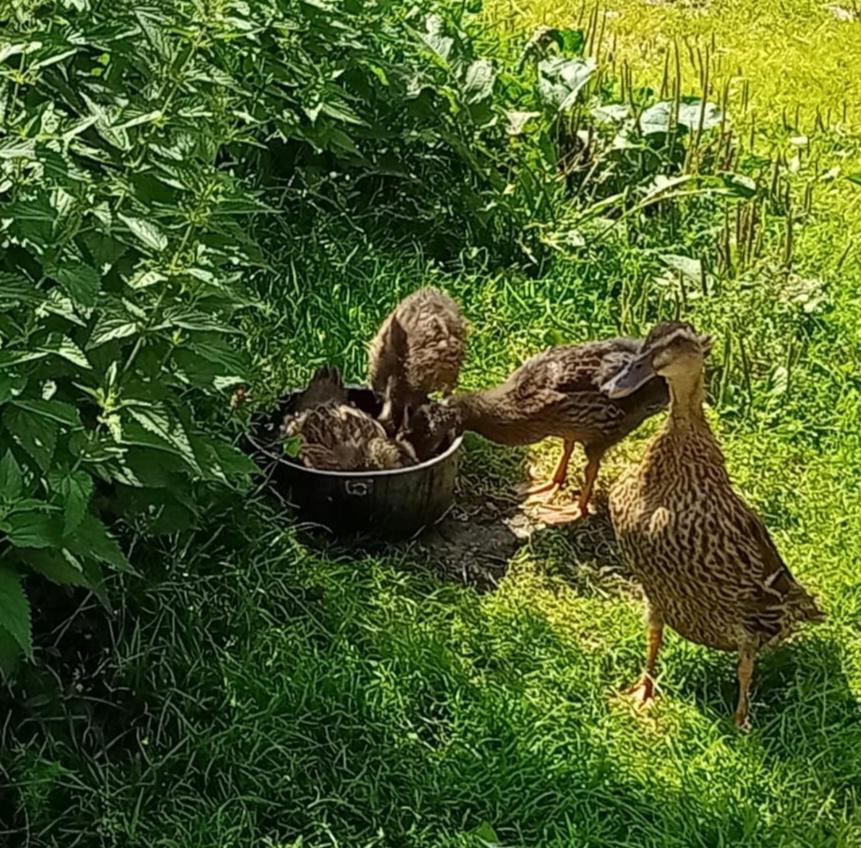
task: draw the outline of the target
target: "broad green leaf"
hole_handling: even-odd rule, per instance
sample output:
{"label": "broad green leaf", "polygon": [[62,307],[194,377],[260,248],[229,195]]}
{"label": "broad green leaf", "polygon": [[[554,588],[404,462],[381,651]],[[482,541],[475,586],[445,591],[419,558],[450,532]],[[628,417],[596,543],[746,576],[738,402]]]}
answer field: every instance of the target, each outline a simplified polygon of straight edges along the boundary
{"label": "broad green leaf", "polygon": [[663,101],[653,105],[645,110],[641,115],[639,121],[640,130],[644,135],[665,134],[669,132],[673,122],[673,103],[669,101]]}
{"label": "broad green leaf", "polygon": [[11,499],[18,498],[23,494],[23,476],[20,468],[11,450],[7,450],[0,462],[0,497]]}
{"label": "broad green leaf", "polygon": [[170,416],[166,411],[154,408],[146,408],[130,407],[127,411],[138,424],[173,448],[195,471],[200,471],[197,462],[185,431],[181,424]]}
{"label": "broad green leaf", "polygon": [[6,533],[9,541],[17,547],[48,548],[59,548],[62,544],[62,528],[60,520],[55,514],[39,511],[30,511],[26,512],[17,512],[7,516],[0,526]]}
{"label": "broad green leaf", "polygon": [[12,405],[23,410],[69,427],[77,428],[81,426],[78,409],[71,404],[56,400],[19,399],[12,401]]}
{"label": "broad green leaf", "polygon": [[855,173],[847,175],[846,179],[851,182],[857,185],[861,185],[861,172]]}
{"label": "broad green leaf", "polygon": [[10,400],[20,395],[26,386],[26,381],[24,377],[6,371],[6,373],[0,373],[0,404],[4,404]]}
{"label": "broad green leaf", "polygon": [[60,265],[50,269],[50,274],[61,286],[75,304],[89,309],[95,305],[101,284],[101,277],[97,270],[86,264],[77,260],[66,260]]}
{"label": "broad green leaf", "polygon": [[630,117],[630,109],[625,103],[607,103],[595,107],[591,110],[593,115],[597,121],[604,123],[620,123]]}
{"label": "broad green leaf", "polygon": [[2,416],[2,423],[18,444],[28,455],[34,459],[43,471],[47,471],[51,464],[57,442],[58,426],[56,422],[18,406],[10,404],[4,408]]}
{"label": "broad green leaf", "polygon": [[75,531],[83,518],[90,501],[93,489],[93,483],[89,475],[82,471],[77,471],[66,474],[56,473],[49,475],[49,481],[52,489],[59,497],[62,503],[64,516],[63,529],[63,535],[66,536]]}
{"label": "broad green leaf", "polygon": [[79,561],[71,553],[44,549],[35,549],[21,552],[25,561],[30,568],[55,583],[62,585],[67,585],[89,587],[90,583]]}
{"label": "broad green leaf", "polygon": [[663,254],[659,257],[669,268],[677,272],[690,281],[696,283],[700,283],[703,271],[702,262],[698,259],[676,254]]}
{"label": "broad green leaf", "polygon": [[565,111],[574,105],[581,91],[595,72],[597,66],[594,58],[581,59],[577,58],[571,59],[557,56],[542,60],[538,65],[538,88],[541,99],[549,106],[558,111]]}
{"label": "broad green leaf", "polygon": [[44,293],[37,289],[32,282],[22,275],[14,273],[0,272],[0,311],[24,304],[40,304],[45,298]]}
{"label": "broad green leaf", "polygon": [[107,313],[103,313],[93,330],[87,344],[87,350],[92,350],[111,341],[122,339],[136,334],[139,330],[138,324],[127,316]]}
{"label": "broad green leaf", "polygon": [[73,536],[66,540],[65,544],[72,553],[85,556],[90,555],[113,566],[120,571],[132,571],[131,567],[115,539],[110,535],[102,522],[91,514],[87,512]]}
{"label": "broad green leaf", "polygon": [[724,118],[723,112],[718,105],[710,102],[696,101],[680,103],[678,119],[679,124],[691,130],[697,130],[700,126],[702,120],[702,129],[707,130],[721,125]]}
{"label": "broad green leaf", "polygon": [[82,368],[90,369],[91,365],[85,354],[71,339],[66,336],[56,334],[49,337],[48,341],[42,349],[47,352],[53,353]]}
{"label": "broad green leaf", "polygon": [[448,61],[451,55],[454,44],[454,39],[445,35],[445,24],[443,20],[439,15],[433,14],[428,17],[426,21],[426,32],[420,35],[426,45],[445,61]]}
{"label": "broad green leaf", "polygon": [[507,131],[509,135],[516,136],[523,134],[528,124],[533,120],[542,116],[540,112],[512,110],[507,113],[508,122]]}
{"label": "broad green leaf", "polygon": [[21,579],[16,570],[4,565],[0,565],[0,623],[3,629],[13,637],[19,647],[28,657],[32,657],[32,641],[30,611],[30,606],[21,584]]}
{"label": "broad green leaf", "polygon": [[477,103],[487,100],[492,96],[496,76],[491,61],[481,59],[472,63],[467,70],[464,86],[464,94],[467,103]]}
{"label": "broad green leaf", "polygon": [[562,52],[569,54],[577,55],[581,54],[586,42],[586,35],[582,29],[570,28],[554,28],[550,35],[557,44]]}
{"label": "broad green leaf", "polygon": [[119,217],[140,242],[151,250],[156,252],[160,252],[166,249],[168,244],[168,240],[155,224],[140,218],[120,214]]}

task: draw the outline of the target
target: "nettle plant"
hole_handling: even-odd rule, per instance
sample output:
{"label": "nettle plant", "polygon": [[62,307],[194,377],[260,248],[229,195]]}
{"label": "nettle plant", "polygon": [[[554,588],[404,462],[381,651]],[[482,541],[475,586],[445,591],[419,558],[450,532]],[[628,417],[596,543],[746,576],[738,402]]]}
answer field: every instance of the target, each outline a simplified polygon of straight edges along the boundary
{"label": "nettle plant", "polygon": [[130,565],[104,522],[120,514],[148,531],[169,531],[190,521],[205,503],[207,490],[244,486],[255,467],[238,450],[200,425],[228,407],[232,388],[243,381],[246,363],[229,337],[236,332],[235,312],[251,304],[243,294],[240,271],[259,262],[246,219],[262,210],[225,160],[223,145],[250,141],[238,133],[223,80],[203,66],[205,32],[112,7],[96,15],[85,3],[43,4],[40,16],[3,22],[0,44],[0,666],[7,670],[20,654],[32,655],[30,613],[23,580],[31,572],[102,593],[103,568],[126,570]]}

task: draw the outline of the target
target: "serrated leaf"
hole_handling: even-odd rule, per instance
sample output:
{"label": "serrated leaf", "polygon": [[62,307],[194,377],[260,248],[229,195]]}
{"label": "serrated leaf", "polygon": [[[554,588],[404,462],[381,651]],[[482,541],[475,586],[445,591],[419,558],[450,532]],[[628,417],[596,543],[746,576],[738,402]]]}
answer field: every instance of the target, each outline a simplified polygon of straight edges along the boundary
{"label": "serrated leaf", "polygon": [[90,587],[90,582],[83,570],[81,563],[69,552],[55,551],[47,549],[34,549],[32,550],[21,551],[22,557],[28,566],[38,573],[55,583],[63,585]]}
{"label": "serrated leaf", "polygon": [[71,404],[57,400],[19,399],[12,402],[13,406],[27,411],[31,413],[67,426],[75,428],[81,426],[78,409]]}
{"label": "serrated leaf", "polygon": [[142,289],[167,280],[166,276],[160,272],[155,270],[142,270],[133,275],[128,281],[129,286],[134,289]]}
{"label": "serrated leaf", "polygon": [[18,223],[28,223],[53,224],[57,216],[57,211],[51,204],[47,196],[41,195],[37,199],[16,201],[0,205],[0,218],[9,218]]}
{"label": "serrated leaf", "polygon": [[59,548],[62,544],[62,528],[58,517],[50,513],[39,511],[29,511],[25,512],[16,512],[6,517],[0,526],[7,535],[9,541],[16,547],[41,548]]}
{"label": "serrated leaf", "polygon": [[28,657],[32,657],[32,640],[29,602],[22,587],[20,575],[14,570],[6,566],[0,566],[0,620],[3,628],[13,637],[20,648]]}
{"label": "serrated leaf", "polygon": [[20,468],[11,450],[7,450],[0,462],[0,496],[10,499],[19,498],[23,492],[23,476]]}
{"label": "serrated leaf", "polygon": [[168,240],[156,225],[146,220],[121,214],[117,217],[119,217],[140,242],[151,250],[156,252],[160,252],[166,249],[168,244]]}
{"label": "serrated leaf", "polygon": [[130,407],[127,412],[140,426],[150,433],[156,436],[172,449],[188,463],[191,468],[200,474],[200,470],[187,436],[181,424],[172,418],[166,411],[153,408]]}
{"label": "serrated leaf", "polygon": [[82,368],[90,369],[91,366],[83,351],[68,337],[57,334],[50,337],[48,341],[42,350],[52,353]]}
{"label": "serrated leaf", "polygon": [[0,353],[0,369],[6,369],[16,365],[45,358],[48,354],[43,351],[4,351]]}
{"label": "serrated leaf", "polygon": [[228,480],[244,482],[261,473],[258,465],[245,454],[235,447],[222,441],[213,439],[210,444],[224,475]]}
{"label": "serrated leaf", "polygon": [[50,274],[61,286],[75,304],[89,309],[95,305],[101,285],[101,277],[98,271],[85,263],[75,260],[66,260],[60,265],[50,269]]}
{"label": "serrated leaf", "polygon": [[40,304],[45,298],[44,293],[35,287],[33,283],[22,275],[14,273],[0,272],[0,311],[24,304]]}
{"label": "serrated leaf", "polygon": [[110,535],[102,522],[90,513],[87,512],[73,536],[65,541],[66,546],[75,554],[92,556],[113,566],[118,570],[123,572],[132,571],[131,567],[115,539]]}
{"label": "serrated leaf", "polygon": [[19,446],[31,457],[35,460],[41,469],[46,472],[50,467],[56,445],[58,432],[58,425],[53,421],[22,408],[14,405],[8,405],[3,411],[2,420],[5,427]]}
{"label": "serrated leaf", "polygon": [[63,527],[63,535],[67,536],[75,531],[83,518],[89,504],[93,489],[93,483],[89,475],[82,471],[77,471],[67,474],[56,473],[49,476],[49,480],[52,489],[59,497],[62,503],[64,516]]}
{"label": "serrated leaf", "polygon": [[103,313],[93,330],[87,343],[87,350],[92,350],[111,341],[127,338],[139,332],[138,324],[126,315]]}

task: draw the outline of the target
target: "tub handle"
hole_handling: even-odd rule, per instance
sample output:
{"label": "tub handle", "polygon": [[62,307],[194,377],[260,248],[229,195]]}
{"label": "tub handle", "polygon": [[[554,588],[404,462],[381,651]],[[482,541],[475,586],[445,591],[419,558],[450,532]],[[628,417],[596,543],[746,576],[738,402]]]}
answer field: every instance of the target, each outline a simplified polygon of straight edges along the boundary
{"label": "tub handle", "polygon": [[373,481],[350,480],[345,482],[345,489],[347,494],[352,496],[359,497],[367,496],[372,491]]}

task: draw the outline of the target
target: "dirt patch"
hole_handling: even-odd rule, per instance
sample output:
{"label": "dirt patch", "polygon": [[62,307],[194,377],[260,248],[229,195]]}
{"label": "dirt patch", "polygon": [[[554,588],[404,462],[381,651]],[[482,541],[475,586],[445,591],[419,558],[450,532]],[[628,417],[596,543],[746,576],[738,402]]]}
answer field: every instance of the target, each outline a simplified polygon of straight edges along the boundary
{"label": "dirt patch", "polygon": [[514,499],[504,495],[470,491],[469,480],[461,482],[455,505],[444,520],[423,535],[419,544],[432,564],[444,578],[459,581],[485,591],[494,588],[505,573],[509,562],[521,547],[526,544],[537,527],[523,511],[521,505]]}

